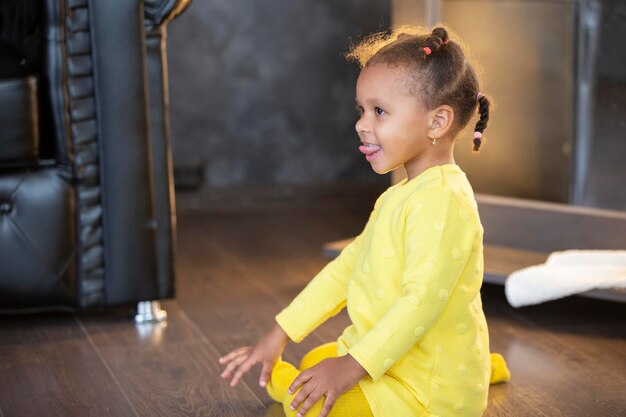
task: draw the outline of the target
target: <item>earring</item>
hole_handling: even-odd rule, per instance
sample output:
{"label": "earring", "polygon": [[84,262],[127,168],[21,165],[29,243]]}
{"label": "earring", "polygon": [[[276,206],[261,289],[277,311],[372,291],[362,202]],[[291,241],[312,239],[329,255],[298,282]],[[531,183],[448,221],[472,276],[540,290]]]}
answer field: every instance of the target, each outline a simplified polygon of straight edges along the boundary
{"label": "earring", "polygon": [[432,141],[432,145],[435,145],[436,144],[436,140],[438,139],[434,138],[428,138]]}

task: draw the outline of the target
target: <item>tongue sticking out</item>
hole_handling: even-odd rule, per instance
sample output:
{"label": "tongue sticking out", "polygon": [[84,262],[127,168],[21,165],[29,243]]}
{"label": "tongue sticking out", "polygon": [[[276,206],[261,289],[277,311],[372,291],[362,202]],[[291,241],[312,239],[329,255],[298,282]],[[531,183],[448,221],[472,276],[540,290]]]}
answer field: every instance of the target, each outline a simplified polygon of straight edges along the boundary
{"label": "tongue sticking out", "polygon": [[367,146],[363,145],[359,147],[360,152],[361,152],[366,155],[371,155],[381,150],[381,146]]}

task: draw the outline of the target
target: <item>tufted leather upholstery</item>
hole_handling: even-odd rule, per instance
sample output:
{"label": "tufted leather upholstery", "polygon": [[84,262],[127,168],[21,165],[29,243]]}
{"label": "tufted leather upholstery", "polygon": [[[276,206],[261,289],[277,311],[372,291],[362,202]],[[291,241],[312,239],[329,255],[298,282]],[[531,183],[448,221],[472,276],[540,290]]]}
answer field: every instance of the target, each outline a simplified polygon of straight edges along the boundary
{"label": "tufted leather upholstery", "polygon": [[175,217],[168,121],[165,46],[165,24],[189,5],[187,0],[146,1],[138,0],[4,0],[0,5],[0,221],[0,311],[20,311],[36,309],[82,309],[172,297],[174,292]]}
{"label": "tufted leather upholstery", "polygon": [[0,161],[10,162],[33,161],[39,158],[39,142],[37,96],[37,79],[33,76],[20,77],[0,80],[0,124],[2,131],[2,146],[0,146]]}
{"label": "tufted leather upholstery", "polygon": [[76,279],[75,222],[72,204],[74,193],[69,174],[63,171],[51,168],[12,172],[0,175],[0,252],[2,256],[0,287],[0,305],[10,309],[28,306],[42,306],[49,304],[71,305],[76,297]]}

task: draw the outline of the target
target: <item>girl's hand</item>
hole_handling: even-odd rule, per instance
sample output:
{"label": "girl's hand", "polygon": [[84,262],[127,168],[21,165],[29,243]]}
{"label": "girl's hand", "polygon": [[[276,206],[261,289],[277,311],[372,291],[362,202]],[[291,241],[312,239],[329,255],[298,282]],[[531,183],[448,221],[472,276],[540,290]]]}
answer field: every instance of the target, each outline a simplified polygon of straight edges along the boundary
{"label": "girl's hand", "polygon": [[338,397],[353,387],[359,380],[367,375],[365,369],[349,354],[339,357],[326,359],[314,366],[301,372],[288,389],[291,395],[301,386],[302,388],[291,403],[291,409],[296,410],[304,402],[298,413],[298,417],[304,416],[307,412],[322,396],[326,397],[319,417],[326,417],[330,411]]}
{"label": "girl's hand", "polygon": [[254,347],[246,346],[234,350],[219,359],[219,363],[227,366],[220,376],[224,379],[228,379],[235,372],[230,384],[232,388],[237,385],[242,377],[251,367],[257,363],[262,363],[262,369],[259,382],[260,386],[265,387],[269,379],[272,368],[283,351],[289,340],[289,338],[282,328],[276,324],[270,331],[261,338]]}

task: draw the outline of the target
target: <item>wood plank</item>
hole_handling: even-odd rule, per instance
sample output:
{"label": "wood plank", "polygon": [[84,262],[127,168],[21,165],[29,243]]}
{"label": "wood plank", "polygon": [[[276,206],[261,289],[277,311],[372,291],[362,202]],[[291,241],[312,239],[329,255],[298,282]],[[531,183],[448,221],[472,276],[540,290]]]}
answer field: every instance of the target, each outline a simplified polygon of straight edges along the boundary
{"label": "wood plank", "polygon": [[144,416],[205,416],[236,417],[265,416],[266,406],[243,385],[232,390],[218,378],[220,371],[215,353],[209,350],[203,341],[184,343],[168,343],[157,346],[106,346],[101,348],[101,352],[119,381],[121,386],[127,393],[139,415]]}
{"label": "wood plank", "polygon": [[148,323],[139,325],[134,323],[134,315],[136,311],[135,306],[126,306],[110,309],[104,312],[80,315],[78,318],[94,344],[98,348],[108,346],[156,346],[164,344],[176,343],[197,342],[201,340],[199,335],[190,327],[182,315],[182,311],[176,302],[167,300],[162,302],[162,306],[168,313],[168,318],[166,322],[152,324]]}
{"label": "wood plank", "polygon": [[0,317],[0,403],[3,416],[136,416],[123,391],[119,389],[97,352],[93,348],[79,327],[74,316],[70,314],[38,314],[26,316],[10,316]]}
{"label": "wood plank", "polygon": [[0,345],[43,344],[63,340],[70,340],[82,338],[83,334],[75,319],[74,315],[65,313],[39,313],[41,314],[19,315],[12,315],[0,316]]}
{"label": "wood plank", "polygon": [[212,415],[236,417],[265,415],[265,405],[250,389],[245,382],[236,390],[230,389],[219,377],[218,353],[214,345],[197,331],[175,301],[162,303],[168,313],[168,321],[160,323],[136,325],[133,320],[133,310],[129,308],[120,308],[102,313],[83,316],[81,320],[87,333],[121,388],[127,393],[130,402],[139,415],[162,416]]}

